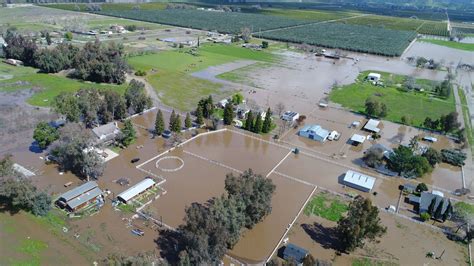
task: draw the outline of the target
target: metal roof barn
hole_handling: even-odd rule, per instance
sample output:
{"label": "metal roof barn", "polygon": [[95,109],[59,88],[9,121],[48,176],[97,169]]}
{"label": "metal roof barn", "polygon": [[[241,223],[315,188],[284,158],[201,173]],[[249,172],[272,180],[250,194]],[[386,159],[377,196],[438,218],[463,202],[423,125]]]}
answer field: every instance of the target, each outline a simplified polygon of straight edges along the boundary
{"label": "metal roof barn", "polygon": [[370,119],[369,120],[364,127],[364,129],[377,133],[380,131],[380,128],[378,128],[379,123],[380,125],[380,120]]}
{"label": "metal roof barn", "polygon": [[351,138],[350,140],[353,142],[356,142],[357,144],[361,143],[365,143],[364,142],[366,139],[366,137],[358,134],[354,134]]}
{"label": "metal roof barn", "polygon": [[81,207],[81,205],[85,204],[101,195],[102,194],[102,190],[97,187],[92,190],[85,193],[73,199],[67,203],[67,205],[71,210],[75,210],[76,208]]}
{"label": "metal roof barn", "polygon": [[373,187],[375,183],[376,178],[369,176],[350,170],[348,170],[345,175],[343,180],[345,185],[365,192],[369,192]]}
{"label": "metal roof barn", "polygon": [[144,192],[154,186],[156,183],[155,181],[149,178],[146,178],[118,195],[117,198],[123,202],[126,203],[133,198]]}
{"label": "metal roof barn", "polygon": [[304,259],[307,255],[309,252],[306,250],[300,247],[293,244],[289,243],[285,248],[283,252],[283,258],[288,261],[293,260],[297,263],[302,263]]}
{"label": "metal roof barn", "polygon": [[325,129],[324,129],[319,125],[308,125],[301,129],[298,133],[298,135],[304,137],[321,142],[322,142],[326,141],[329,135],[329,131]]}
{"label": "metal roof barn", "polygon": [[81,195],[98,187],[98,184],[94,181],[90,181],[80,186],[68,191],[60,196],[59,199],[61,201],[67,202]]}

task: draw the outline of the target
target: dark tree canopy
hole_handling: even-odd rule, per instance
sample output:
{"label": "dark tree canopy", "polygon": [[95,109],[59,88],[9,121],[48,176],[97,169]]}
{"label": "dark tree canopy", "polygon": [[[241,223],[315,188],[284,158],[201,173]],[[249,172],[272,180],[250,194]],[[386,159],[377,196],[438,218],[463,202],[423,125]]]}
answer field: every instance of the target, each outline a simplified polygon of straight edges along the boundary
{"label": "dark tree canopy", "polygon": [[272,118],[272,113],[270,107],[269,107],[266,112],[262,127],[262,132],[265,133],[269,133],[272,127],[272,121],[271,116]]}
{"label": "dark tree canopy", "polygon": [[34,131],[33,138],[34,139],[38,142],[38,144],[41,149],[45,149],[47,147],[53,142],[59,138],[59,134],[58,130],[47,123],[45,122],[39,122]]}
{"label": "dark tree canopy", "polygon": [[231,125],[233,121],[234,117],[233,104],[229,102],[225,105],[223,118],[224,120],[224,124],[227,125]]}
{"label": "dark tree canopy", "polygon": [[124,122],[124,126],[121,131],[121,138],[120,136],[121,142],[122,144],[127,147],[128,146],[135,141],[136,137],[136,132],[130,119],[128,119]]}
{"label": "dark tree canopy", "polygon": [[3,47],[5,54],[5,58],[11,58],[23,61],[24,64],[30,66],[35,66],[35,54],[38,50],[37,46],[33,40],[29,37],[25,37],[21,35],[10,29],[8,29],[5,35],[5,41],[7,45]]}
{"label": "dark tree canopy", "polygon": [[387,165],[389,169],[396,172],[400,175],[407,176],[412,176],[419,177],[426,173],[431,171],[432,167],[428,161],[425,157],[414,154],[411,148],[400,145],[391,154],[389,159]]}
{"label": "dark tree canopy", "polygon": [[163,114],[161,110],[158,110],[155,121],[155,125],[154,132],[156,135],[161,135],[165,129],[164,119]]}
{"label": "dark tree canopy", "polygon": [[372,202],[369,199],[358,196],[350,203],[347,216],[339,221],[336,230],[338,233],[340,241],[345,251],[350,252],[359,247],[363,247],[366,240],[374,241],[379,237],[386,233],[386,227],[382,226],[380,222],[380,218],[378,216],[379,212],[377,206],[372,206]]}
{"label": "dark tree canopy", "polygon": [[385,104],[385,103],[380,102],[379,100],[373,97],[370,97],[366,99],[365,106],[365,113],[366,111],[367,115],[377,117],[385,117],[387,114],[387,108]]}
{"label": "dark tree canopy", "polygon": [[132,78],[128,87],[125,92],[125,97],[127,109],[132,110],[131,114],[132,113],[141,113],[146,109],[152,107],[152,100],[148,95],[145,89],[145,84]]}

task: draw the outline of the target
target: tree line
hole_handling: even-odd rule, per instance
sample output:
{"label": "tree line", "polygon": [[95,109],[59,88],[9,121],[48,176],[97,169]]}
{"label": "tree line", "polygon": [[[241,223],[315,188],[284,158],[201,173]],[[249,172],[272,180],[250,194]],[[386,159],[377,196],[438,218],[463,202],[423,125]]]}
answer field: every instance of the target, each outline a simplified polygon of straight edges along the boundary
{"label": "tree line", "polygon": [[114,83],[121,84],[125,82],[125,73],[130,69],[123,58],[123,46],[112,42],[107,45],[102,44],[97,38],[94,42],[88,42],[81,49],[70,44],[59,44],[53,48],[49,48],[39,49],[32,37],[24,36],[11,29],[8,29],[4,38],[7,45],[3,47],[6,58],[11,58],[21,60],[25,65],[38,68],[45,73],[56,73],[63,70],[74,69],[72,76],[79,79],[97,82]]}
{"label": "tree line", "polygon": [[183,225],[178,228],[179,240],[178,247],[180,265],[217,265],[228,250],[234,247],[245,228],[250,229],[256,224],[263,220],[272,210],[271,203],[272,197],[275,187],[271,179],[265,178],[249,169],[238,176],[231,174],[226,175],[225,186],[226,193],[217,198],[210,199],[206,204],[194,203],[187,207]]}

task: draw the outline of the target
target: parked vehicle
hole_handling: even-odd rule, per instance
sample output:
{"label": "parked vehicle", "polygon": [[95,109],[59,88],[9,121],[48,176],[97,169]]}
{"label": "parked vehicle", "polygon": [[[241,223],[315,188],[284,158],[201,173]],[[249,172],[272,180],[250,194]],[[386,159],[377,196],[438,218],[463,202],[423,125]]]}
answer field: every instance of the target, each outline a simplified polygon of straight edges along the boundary
{"label": "parked vehicle", "polygon": [[136,229],[132,229],[131,232],[133,234],[137,236],[144,236],[144,233],[141,229],[135,228]]}
{"label": "parked vehicle", "polygon": [[165,138],[170,138],[172,134],[173,133],[169,130],[165,130],[164,132],[163,130],[162,136]]}
{"label": "parked vehicle", "polygon": [[135,163],[139,161],[141,159],[139,158],[133,158],[131,161],[131,163]]}

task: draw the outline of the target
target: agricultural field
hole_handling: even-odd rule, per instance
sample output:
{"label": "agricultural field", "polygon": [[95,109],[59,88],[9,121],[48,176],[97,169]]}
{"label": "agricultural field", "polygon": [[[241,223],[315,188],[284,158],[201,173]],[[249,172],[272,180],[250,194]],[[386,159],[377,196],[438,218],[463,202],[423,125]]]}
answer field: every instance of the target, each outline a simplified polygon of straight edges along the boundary
{"label": "agricultural field", "polygon": [[99,14],[158,23],[182,27],[206,30],[214,30],[223,33],[239,33],[242,28],[248,27],[254,32],[261,30],[277,29],[291,26],[305,24],[310,22],[303,20],[299,20],[275,16],[268,16],[255,14],[231,12],[215,12],[196,10],[184,10],[172,9],[170,10],[103,10],[95,13]]}
{"label": "agricultural field", "polygon": [[366,71],[361,73],[355,83],[335,89],[330,93],[330,100],[359,113],[365,113],[365,102],[367,98],[374,96],[381,102],[386,104],[388,111],[387,115],[384,119],[395,122],[401,123],[401,116],[409,116],[409,125],[418,126],[428,117],[436,119],[451,112],[455,111],[455,106],[454,97],[451,92],[449,99],[442,99],[433,97],[427,92],[433,84],[428,80],[417,79],[416,83],[425,88],[425,92],[421,93],[399,91],[398,87],[402,85],[405,76],[397,75],[381,72],[384,83],[391,79],[393,85],[383,87],[375,86],[368,82],[363,81],[370,71]]}
{"label": "agricultural field", "polygon": [[342,19],[360,15],[362,14],[354,12],[336,11],[312,10],[285,9],[269,8],[271,9],[264,9],[258,13],[261,14],[279,16],[294,19],[298,19],[314,21],[325,21],[338,19]]}
{"label": "agricultural field", "polygon": [[396,30],[400,30],[415,31],[421,34],[435,35],[446,36],[448,35],[446,22],[442,22],[404,18],[384,16],[369,15],[367,16],[352,18],[343,21],[348,24],[358,25],[362,25],[374,27],[379,27]]}
{"label": "agricultural field", "polygon": [[279,41],[285,41],[310,44],[330,48],[336,48],[360,52],[365,52],[379,55],[392,56],[400,56],[406,48],[415,37],[415,32],[411,31],[399,31],[365,26],[341,24],[341,23],[327,23],[308,25],[290,29],[284,29],[266,32],[262,33],[262,37]]}
{"label": "agricultural field", "polygon": [[190,74],[210,67],[238,60],[247,59],[264,62],[271,62],[276,60],[275,56],[269,53],[262,51],[255,51],[235,46],[207,44],[200,47],[197,54],[193,55],[185,48],[177,50],[160,52],[155,54],[132,57],[128,58],[128,63],[136,70],[143,70],[148,72],[146,79],[154,88],[157,92],[160,99],[164,104],[183,111],[190,111],[195,107],[200,98],[204,97],[211,94],[217,97],[224,97],[232,92],[220,90],[223,85],[189,75]]}
{"label": "agricultural field", "polygon": [[125,92],[126,85],[119,85],[101,84],[86,82],[68,78],[60,75],[47,74],[43,73],[38,73],[36,69],[29,67],[16,67],[0,62],[0,91],[15,91],[29,89],[33,89],[37,92],[27,100],[28,103],[37,106],[50,106],[51,103],[54,97],[65,91],[76,91],[82,88],[108,88],[117,90],[121,93]]}
{"label": "agricultural field", "polygon": [[468,51],[474,51],[474,43],[464,43],[460,42],[443,40],[433,39],[421,39],[418,41],[425,42],[426,42],[451,48]]}
{"label": "agricultural field", "polygon": [[[157,2],[151,3],[140,3],[142,4],[136,3],[100,3],[101,10],[131,10],[135,8],[142,10],[162,10],[166,8],[167,3]],[[45,6],[60,9],[74,11],[88,11],[88,4],[78,3],[76,4],[49,4]]]}

